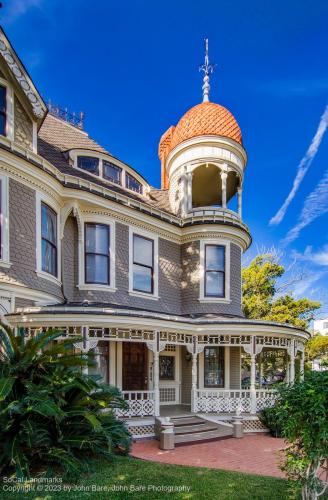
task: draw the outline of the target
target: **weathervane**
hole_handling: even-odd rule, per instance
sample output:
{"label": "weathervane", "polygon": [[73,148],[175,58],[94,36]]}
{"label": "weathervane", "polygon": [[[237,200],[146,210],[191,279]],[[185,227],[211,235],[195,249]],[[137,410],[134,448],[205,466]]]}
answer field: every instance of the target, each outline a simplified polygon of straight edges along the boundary
{"label": "weathervane", "polygon": [[203,102],[208,102],[209,100],[210,83],[209,82],[210,78],[210,74],[212,74],[216,65],[217,64],[210,64],[209,62],[208,49],[208,38],[204,39],[205,45],[205,59],[204,64],[199,67],[199,71],[203,71],[204,72],[203,87],[202,85],[203,95]]}

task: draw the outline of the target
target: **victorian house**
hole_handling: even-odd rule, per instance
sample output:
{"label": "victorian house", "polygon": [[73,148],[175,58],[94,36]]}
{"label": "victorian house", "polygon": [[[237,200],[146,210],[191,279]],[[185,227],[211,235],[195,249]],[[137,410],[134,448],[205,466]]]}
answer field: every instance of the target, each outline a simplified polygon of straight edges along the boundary
{"label": "victorian house", "polygon": [[29,336],[49,327],[59,327],[63,336],[82,337],[84,342],[76,342],[75,347],[79,352],[94,351],[96,364],[89,372],[100,373],[104,380],[120,388],[130,407],[122,417],[129,418],[135,434],[153,435],[155,416],[183,414],[212,415],[213,419],[227,418],[237,412],[248,415],[256,427],[256,412],[273,401],[274,393],[261,373],[268,356],[275,356],[280,367],[280,377],[292,382],[297,375],[303,376],[304,346],[309,334],[292,326],[246,319],[241,308],[241,258],[252,242],[250,232],[242,217],[243,182],[247,160],[240,128],[232,113],[221,105],[209,101],[209,63],[206,55],[204,67],[203,101],[189,109],[176,124],[169,127],[160,138],[158,149],[161,172],[161,188],[153,188],[134,167],[115,157],[91,138],[83,128],[82,119],[45,104],[4,32],[0,30],[0,141],[1,249],[0,262],[1,314],[6,321]]}

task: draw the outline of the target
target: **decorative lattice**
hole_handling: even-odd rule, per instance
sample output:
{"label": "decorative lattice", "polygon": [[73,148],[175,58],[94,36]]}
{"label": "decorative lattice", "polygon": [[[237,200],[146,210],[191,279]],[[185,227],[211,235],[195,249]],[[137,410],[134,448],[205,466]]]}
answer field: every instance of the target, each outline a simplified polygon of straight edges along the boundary
{"label": "decorative lattice", "polygon": [[251,399],[248,391],[198,391],[196,406],[198,412],[207,413],[234,413],[238,412],[243,413],[249,413],[251,410]]}
{"label": "decorative lattice", "polygon": [[165,388],[160,388],[160,402],[163,403],[168,403],[170,402],[175,403],[176,397],[176,391],[175,387],[163,387]]}
{"label": "decorative lattice", "polygon": [[134,439],[149,437],[153,437],[155,434],[154,429],[154,425],[150,424],[149,425],[145,424],[145,425],[140,424],[138,425],[129,425],[129,429]]}
{"label": "decorative lattice", "polygon": [[274,405],[277,397],[277,394],[273,391],[257,391],[256,394],[256,408],[257,412],[258,412],[265,408],[270,407]]}
{"label": "decorative lattice", "polygon": [[268,430],[262,423],[259,419],[255,418],[257,419],[251,419],[243,420],[243,425],[244,431],[245,433],[250,432],[267,432]]}
{"label": "decorative lattice", "polygon": [[126,391],[121,392],[128,406],[127,410],[117,410],[117,415],[120,417],[141,417],[150,416],[154,415],[154,395],[153,391],[142,391],[138,392]]}
{"label": "decorative lattice", "polygon": [[166,344],[165,351],[175,352],[176,350],[176,346],[171,344],[167,345]]}

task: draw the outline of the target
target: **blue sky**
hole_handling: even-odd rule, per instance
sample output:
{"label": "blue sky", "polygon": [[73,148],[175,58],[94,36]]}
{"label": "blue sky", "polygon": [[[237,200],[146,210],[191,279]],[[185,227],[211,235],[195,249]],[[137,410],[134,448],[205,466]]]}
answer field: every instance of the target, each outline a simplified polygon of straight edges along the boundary
{"label": "blue sky", "polygon": [[[175,124],[187,109],[201,101],[201,75],[197,69],[203,58],[203,37],[208,36],[210,45],[210,59],[218,65],[211,82],[211,100],[222,104],[232,111],[240,124],[248,157],[244,196],[244,219],[251,227],[254,243],[246,256],[247,260],[260,249],[274,246],[280,251],[291,276],[302,274],[303,278],[293,288],[297,296],[306,295],[323,301],[322,315],[328,313],[328,131],[322,134],[320,145],[315,143],[310,154],[312,161],[281,222],[275,225],[269,224],[290,192],[299,164],[310,146],[328,102],[327,28],[328,4],[325,0],[225,1],[203,1],[168,0],[164,3],[142,0],[127,1],[45,0],[5,0],[2,12],[2,25],[44,98],[71,110],[86,112],[86,131],[113,154],[135,167],[155,186],[159,186],[160,168],[157,152],[159,137],[171,124]],[[297,225],[303,229],[293,233],[294,240],[286,244],[286,236]]]}

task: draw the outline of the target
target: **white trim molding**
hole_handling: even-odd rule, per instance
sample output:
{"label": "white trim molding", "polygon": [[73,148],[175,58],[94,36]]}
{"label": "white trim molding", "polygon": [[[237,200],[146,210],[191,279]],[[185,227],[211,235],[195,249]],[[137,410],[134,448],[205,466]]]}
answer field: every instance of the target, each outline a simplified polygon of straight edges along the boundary
{"label": "white trim molding", "polygon": [[[36,272],[39,277],[45,279],[54,283],[59,286],[61,286],[61,249],[60,226],[60,207],[58,203],[52,198],[44,193],[36,192]],[[57,238],[57,276],[54,276],[42,270],[42,225],[41,206],[42,202],[52,208],[56,214],[56,218]]]}
{"label": "white trim molding", "polygon": [[[115,259],[116,254],[115,241],[115,221],[101,214],[94,214],[85,216],[83,212],[79,212],[80,216],[80,225],[78,229],[80,233],[78,239],[78,270],[79,268],[78,277],[78,281],[77,288],[80,290],[93,290],[109,292],[115,292],[116,275],[115,270],[116,270]],[[100,224],[105,225],[109,227],[109,242],[110,246],[109,250],[110,270],[110,281],[109,285],[92,283],[85,283],[85,223]]]}
{"label": "white trim molding", "polygon": [[[159,299],[158,293],[159,285],[159,267],[158,262],[159,258],[158,251],[158,240],[159,238],[157,234],[143,230],[133,226],[129,226],[129,294],[135,296],[155,300]],[[153,280],[153,292],[152,294],[144,292],[136,291],[133,288],[133,234],[140,236],[150,239],[154,242],[154,250],[153,261],[154,265]]]}
{"label": "white trim molding", "polygon": [[[231,303],[230,294],[230,241],[225,239],[216,239],[200,239],[200,255],[199,276],[200,284],[199,291],[200,289],[199,301],[203,303]],[[217,297],[205,297],[205,249],[206,245],[216,245],[225,247],[225,294],[223,298]]]}
{"label": "white trim molding", "polygon": [[1,206],[0,213],[2,217],[0,231],[1,229],[1,250],[0,267],[4,267],[7,268],[11,267],[10,256],[10,251],[9,247],[10,243],[9,232],[9,180],[7,175],[0,174],[1,188]]}

